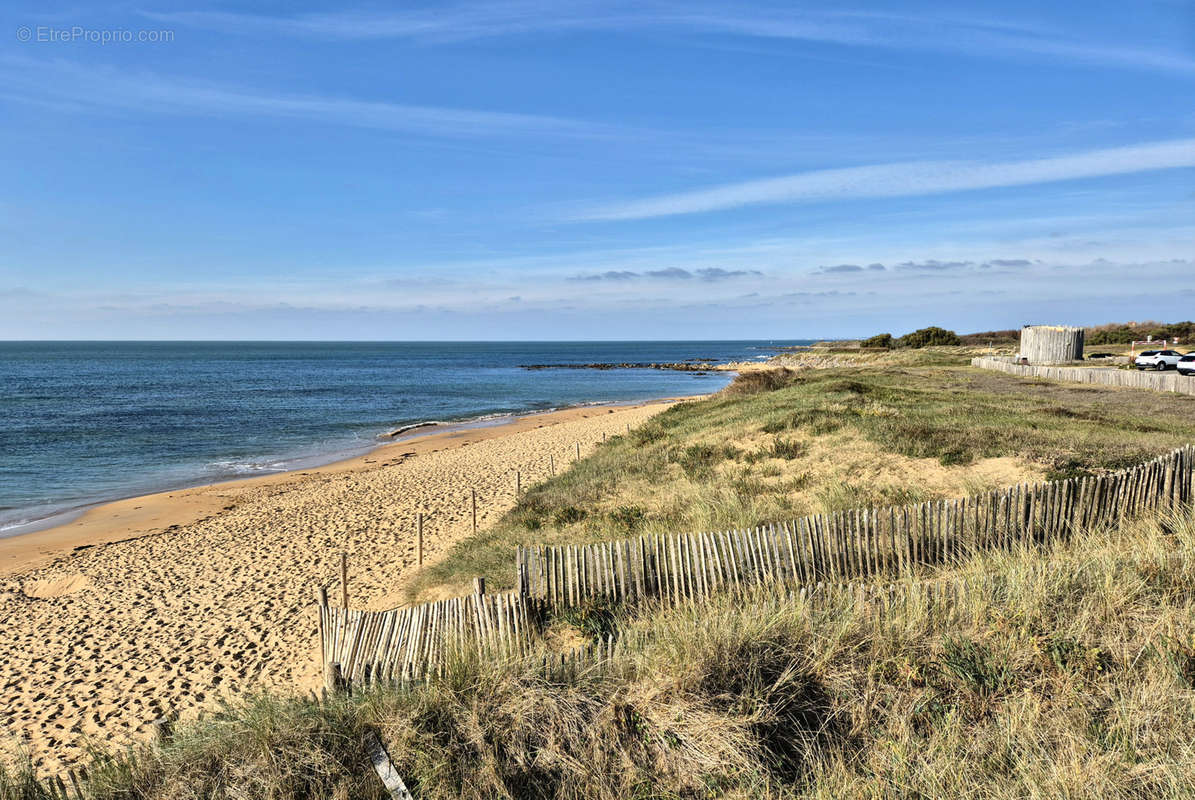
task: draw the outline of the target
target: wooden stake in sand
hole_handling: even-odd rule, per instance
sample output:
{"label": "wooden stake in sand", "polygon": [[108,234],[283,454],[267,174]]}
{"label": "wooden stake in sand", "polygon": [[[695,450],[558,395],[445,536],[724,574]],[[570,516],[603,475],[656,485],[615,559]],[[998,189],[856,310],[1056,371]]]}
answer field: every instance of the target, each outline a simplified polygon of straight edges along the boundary
{"label": "wooden stake in sand", "polygon": [[326,587],[320,586],[317,590],[317,602],[319,606],[317,610],[319,634],[321,645],[321,658],[326,669],[327,646],[326,646],[327,638],[325,624],[325,609],[328,604],[328,597]]}
{"label": "wooden stake in sand", "polygon": [[417,554],[417,566],[422,566],[423,560],[423,514],[421,511],[417,516],[416,548]]}
{"label": "wooden stake in sand", "polygon": [[171,720],[167,717],[163,716],[151,722],[153,733],[153,741],[156,747],[161,747],[169,743],[172,732],[172,725]]}
{"label": "wooden stake in sand", "polygon": [[554,458],[553,454],[549,454],[550,470],[550,474],[554,476],[555,475]]}
{"label": "wooden stake in sand", "polygon": [[521,494],[521,472],[516,469],[516,496]]}
{"label": "wooden stake in sand", "polygon": [[83,791],[79,780],[75,773],[74,769],[68,769],[68,777],[77,798],[84,798]]}
{"label": "wooden stake in sand", "polygon": [[477,531],[477,497],[476,490],[472,488],[471,493],[472,526],[472,531],[475,535]]}
{"label": "wooden stake in sand", "polygon": [[334,662],[327,665],[325,673],[325,690],[332,692],[339,690],[344,684],[343,672],[340,663]]}
{"label": "wooden stake in sand", "polygon": [[347,554],[342,552],[340,559],[340,572],[342,596],[342,607],[347,610],[349,605],[348,596],[348,579]]}
{"label": "wooden stake in sand", "polygon": [[474,582],[474,586],[475,594],[480,595],[485,595],[485,577],[475,577]]}
{"label": "wooden stake in sand", "polygon": [[576,458],[579,461],[581,457],[580,451],[580,447],[579,442],[575,442]]}

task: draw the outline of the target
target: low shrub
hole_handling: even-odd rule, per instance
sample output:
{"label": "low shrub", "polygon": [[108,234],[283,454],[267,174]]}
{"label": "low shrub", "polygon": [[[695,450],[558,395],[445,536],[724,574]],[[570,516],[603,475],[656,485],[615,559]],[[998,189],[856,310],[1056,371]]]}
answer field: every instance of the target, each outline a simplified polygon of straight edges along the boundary
{"label": "low shrub", "polygon": [[563,525],[575,523],[583,520],[587,517],[588,512],[573,506],[566,506],[556,510],[553,515],[553,521],[558,525]]}
{"label": "low shrub", "polygon": [[800,381],[800,373],[796,370],[782,367],[769,369],[754,369],[738,373],[734,379],[721,393],[727,396],[741,396],[757,394],[776,390]]}
{"label": "low shrub", "polygon": [[917,330],[900,337],[895,343],[895,347],[906,348],[922,348],[930,346],[957,346],[962,344],[960,337],[953,331],[933,326]]}
{"label": "low shrub", "polygon": [[694,479],[705,479],[711,476],[713,467],[722,462],[739,458],[742,454],[741,450],[733,445],[725,444],[717,445],[705,443],[690,445],[672,454],[669,460],[673,463],[679,464],[689,478]]}
{"label": "low shrub", "polygon": [[647,518],[646,510],[638,506],[621,506],[608,513],[609,520],[624,532],[629,534],[637,531],[645,522]]}

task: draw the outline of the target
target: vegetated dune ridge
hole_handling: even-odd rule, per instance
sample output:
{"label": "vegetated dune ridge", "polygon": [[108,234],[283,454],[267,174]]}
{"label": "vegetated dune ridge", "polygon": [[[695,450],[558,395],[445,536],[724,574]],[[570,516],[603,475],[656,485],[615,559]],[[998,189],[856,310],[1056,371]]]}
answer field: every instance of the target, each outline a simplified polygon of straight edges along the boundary
{"label": "vegetated dune ridge", "polygon": [[220,694],[235,695],[259,688],[311,687],[318,681],[313,594],[317,585],[337,580],[340,552],[348,553],[353,607],[397,605],[397,590],[415,569],[415,515],[425,513],[424,558],[430,564],[471,531],[470,489],[477,489],[479,527],[496,520],[514,504],[517,469],[525,486],[548,475],[550,455],[558,471],[575,458],[578,442],[583,457],[607,436],[620,433],[664,409],[665,403],[632,407],[587,407],[521,418],[510,425],[461,430],[387,445],[365,456],[318,469],[154,495],[99,507],[65,527],[0,541],[0,615],[6,620],[0,638],[0,759],[30,752],[37,767],[50,771],[81,756],[86,739],[111,744],[148,734],[148,723],[165,712],[178,711],[184,718],[215,704]]}

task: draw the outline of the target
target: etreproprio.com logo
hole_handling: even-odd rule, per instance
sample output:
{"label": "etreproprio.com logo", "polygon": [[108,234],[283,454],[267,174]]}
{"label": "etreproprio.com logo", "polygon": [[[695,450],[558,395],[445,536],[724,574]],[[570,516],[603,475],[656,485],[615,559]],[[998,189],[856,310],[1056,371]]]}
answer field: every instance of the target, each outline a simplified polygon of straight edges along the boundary
{"label": "etreproprio.com logo", "polygon": [[174,41],[174,31],[167,29],[90,28],[83,26],[60,27],[39,25],[39,26],[19,26],[16,31],[16,38],[19,42],[44,43],[81,43],[96,44],[167,43]]}

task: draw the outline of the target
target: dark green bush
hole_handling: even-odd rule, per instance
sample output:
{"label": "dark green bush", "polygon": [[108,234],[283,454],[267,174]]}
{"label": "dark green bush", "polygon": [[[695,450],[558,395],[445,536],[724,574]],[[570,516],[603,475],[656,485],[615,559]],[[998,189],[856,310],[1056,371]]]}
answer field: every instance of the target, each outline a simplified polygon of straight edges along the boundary
{"label": "dark green bush", "polygon": [[921,348],[929,346],[955,346],[963,344],[960,337],[953,331],[934,326],[920,329],[900,337],[895,343],[897,347],[906,348]]}
{"label": "dark green bush", "polygon": [[1107,325],[1088,329],[1085,338],[1086,345],[1101,345],[1124,344],[1145,340],[1150,337],[1156,340],[1173,340],[1177,337],[1184,342],[1190,342],[1195,336],[1195,322],[1186,321],[1168,324],[1153,322],[1119,325]]}

